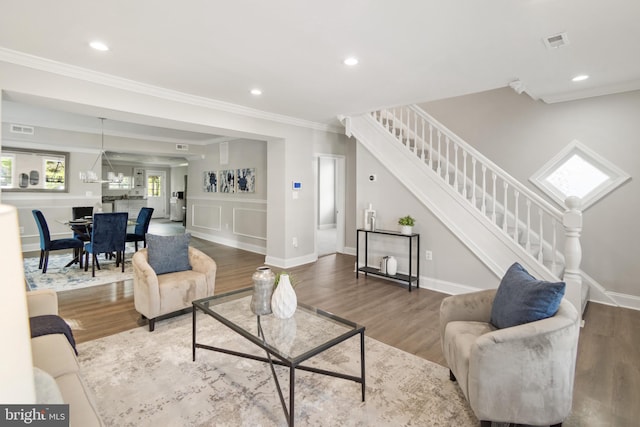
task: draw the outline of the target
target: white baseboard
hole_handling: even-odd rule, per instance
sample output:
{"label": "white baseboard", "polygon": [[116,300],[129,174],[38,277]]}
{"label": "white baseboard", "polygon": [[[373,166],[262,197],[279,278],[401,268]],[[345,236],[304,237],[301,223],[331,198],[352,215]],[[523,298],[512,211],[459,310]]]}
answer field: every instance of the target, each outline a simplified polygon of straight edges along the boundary
{"label": "white baseboard", "polygon": [[640,310],[640,297],[635,296],[627,294],[623,294],[614,292],[605,292],[610,297],[616,302],[618,306],[636,310]]}
{"label": "white baseboard", "polygon": [[244,250],[251,252],[266,255],[266,248],[260,246],[239,242],[235,240],[221,238],[212,236],[208,234],[201,233],[196,231],[186,230],[186,232],[191,234],[192,236],[208,241],[221,244],[227,246]]}
{"label": "white baseboard", "polygon": [[356,248],[352,247],[347,247],[345,246],[342,252],[343,253],[347,255],[357,256],[356,255]]}
{"label": "white baseboard", "polygon": [[265,264],[273,266],[280,268],[290,268],[314,262],[318,259],[317,255],[314,253],[311,254],[295,258],[286,259],[268,256],[266,256],[265,260]]}
{"label": "white baseboard", "polygon": [[467,285],[450,282],[425,276],[420,276],[420,287],[446,294],[451,295],[461,294],[473,292],[483,290],[483,288],[474,287]]}

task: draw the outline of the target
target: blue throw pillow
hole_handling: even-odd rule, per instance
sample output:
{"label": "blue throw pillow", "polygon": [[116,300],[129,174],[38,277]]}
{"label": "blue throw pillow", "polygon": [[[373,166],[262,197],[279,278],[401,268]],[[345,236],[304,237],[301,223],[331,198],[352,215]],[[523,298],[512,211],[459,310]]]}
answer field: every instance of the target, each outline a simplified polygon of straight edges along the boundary
{"label": "blue throw pillow", "polygon": [[502,279],[497,291],[492,307],[490,323],[499,329],[506,328],[551,317],[556,313],[564,295],[566,286],[564,282],[550,282],[539,280],[532,276],[518,263],[514,263],[507,271]]}
{"label": "blue throw pillow", "polygon": [[149,264],[157,274],[162,274],[180,271],[191,270],[188,253],[190,234],[187,233],[182,235],[162,236],[147,234],[146,237],[148,252],[148,260]]}

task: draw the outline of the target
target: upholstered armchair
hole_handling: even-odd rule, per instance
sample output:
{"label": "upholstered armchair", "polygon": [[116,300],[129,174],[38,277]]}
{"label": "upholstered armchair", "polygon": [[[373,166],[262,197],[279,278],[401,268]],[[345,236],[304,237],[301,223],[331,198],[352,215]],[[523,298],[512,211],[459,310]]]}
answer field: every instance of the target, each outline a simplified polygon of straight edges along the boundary
{"label": "upholstered armchair", "polygon": [[514,326],[497,329],[491,322],[493,301],[496,295],[496,289],[452,296],[443,299],[440,310],[440,330],[443,353],[450,370],[451,379],[456,380],[475,414],[483,426],[490,426],[491,421],[532,425],[560,425],[571,412],[576,358],[579,332],[579,315],[573,305],[565,299],[561,301],[557,312],[551,317]]}
{"label": "upholstered armchair", "polygon": [[149,330],[153,332],[156,319],[162,316],[188,308],[192,308],[192,301],[198,299],[214,295],[215,279],[217,266],[214,260],[199,250],[188,246],[188,261],[190,269],[157,274],[149,262],[149,251],[152,247],[138,250],[132,257],[132,262],[134,273],[134,304],[137,311],[144,317],[148,319]]}

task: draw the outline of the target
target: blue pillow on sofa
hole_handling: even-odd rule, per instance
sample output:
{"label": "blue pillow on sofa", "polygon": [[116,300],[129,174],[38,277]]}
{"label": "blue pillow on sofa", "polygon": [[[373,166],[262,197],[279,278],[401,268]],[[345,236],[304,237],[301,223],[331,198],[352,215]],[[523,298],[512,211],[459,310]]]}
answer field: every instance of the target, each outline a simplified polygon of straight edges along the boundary
{"label": "blue pillow on sofa", "polygon": [[493,302],[490,322],[499,329],[506,328],[551,317],[556,313],[565,292],[566,283],[562,282],[550,282],[539,280],[532,276],[518,263],[514,263],[507,271],[502,279]]}
{"label": "blue pillow on sofa", "polygon": [[191,235],[187,233],[182,235],[162,236],[146,234],[146,238],[148,251],[148,264],[152,267],[156,274],[162,274],[188,270],[192,269],[189,262],[188,250]]}

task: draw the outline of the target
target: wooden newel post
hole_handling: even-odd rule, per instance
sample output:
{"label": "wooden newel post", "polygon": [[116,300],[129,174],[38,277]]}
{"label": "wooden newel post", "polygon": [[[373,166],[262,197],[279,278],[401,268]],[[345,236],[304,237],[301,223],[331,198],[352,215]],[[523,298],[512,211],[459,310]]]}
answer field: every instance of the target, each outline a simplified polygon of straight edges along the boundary
{"label": "wooden newel post", "polygon": [[565,232],[565,245],[564,252],[565,264],[563,280],[565,281],[566,285],[565,297],[574,304],[579,313],[583,312],[582,289],[582,277],[580,273],[580,266],[582,255],[580,240],[582,225],[582,211],[580,210],[581,202],[580,198],[573,196],[569,196],[565,201],[567,209],[563,215],[562,222]]}

